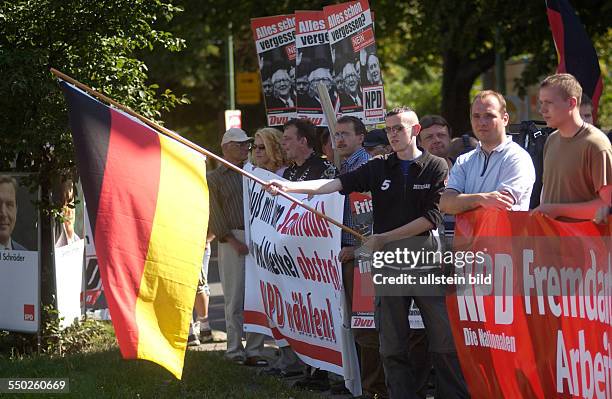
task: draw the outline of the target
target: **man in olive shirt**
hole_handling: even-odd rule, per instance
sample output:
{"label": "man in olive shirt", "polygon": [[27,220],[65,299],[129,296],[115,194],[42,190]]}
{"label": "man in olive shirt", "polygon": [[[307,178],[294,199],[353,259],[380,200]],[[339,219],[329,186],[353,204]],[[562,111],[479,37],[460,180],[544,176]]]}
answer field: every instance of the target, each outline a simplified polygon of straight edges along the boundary
{"label": "man in olive shirt", "polygon": [[612,148],[608,139],[601,130],[582,120],[580,113],[580,101],[582,94],[582,89],[578,81],[571,74],[556,74],[546,78],[540,85],[539,98],[541,113],[549,126],[558,129],[549,136],[544,149],[544,162],[543,185],[541,196],[541,205],[534,211],[543,213],[553,218],[560,218],[566,220],[590,220],[598,209],[606,204],[600,197],[600,191],[603,187],[612,183]]}
{"label": "man in olive shirt", "polygon": [[[244,299],[245,281],[245,256],[250,251],[245,243],[244,230],[243,197],[242,176],[237,172],[222,165],[207,175],[208,185],[210,192],[210,230],[219,240],[218,266],[224,295],[227,338],[227,348],[225,357],[238,363],[256,366],[266,366],[267,362],[260,357],[264,341],[264,336],[256,333],[247,333],[246,350],[242,344]],[[224,159],[237,166],[241,167],[247,158],[251,140],[242,129],[230,128],[223,136],[221,144]]]}

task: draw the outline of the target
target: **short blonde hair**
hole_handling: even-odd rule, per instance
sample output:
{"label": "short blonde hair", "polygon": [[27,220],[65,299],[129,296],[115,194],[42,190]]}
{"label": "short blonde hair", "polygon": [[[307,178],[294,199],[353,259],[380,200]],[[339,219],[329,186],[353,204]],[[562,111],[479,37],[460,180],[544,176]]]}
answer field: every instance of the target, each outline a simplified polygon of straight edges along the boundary
{"label": "short blonde hair", "polygon": [[476,100],[478,100],[483,101],[485,98],[491,96],[496,98],[500,104],[500,110],[502,114],[506,114],[507,105],[504,97],[501,93],[491,90],[485,90],[478,92],[474,98],[470,107],[470,112],[473,105]]}
{"label": "short blonde hair", "polygon": [[286,156],[281,146],[282,132],[277,129],[269,127],[258,129],[253,137],[257,138],[257,137],[261,138],[265,146],[265,151],[270,161],[270,165],[255,165],[264,168],[270,167],[273,172],[288,164]]}
{"label": "short blonde hair", "polygon": [[553,87],[558,88],[564,97],[564,100],[574,96],[577,100],[577,106],[580,106],[583,91],[581,86],[577,79],[573,75],[565,73],[562,73],[549,76],[543,80],[540,84],[540,88],[547,87]]}

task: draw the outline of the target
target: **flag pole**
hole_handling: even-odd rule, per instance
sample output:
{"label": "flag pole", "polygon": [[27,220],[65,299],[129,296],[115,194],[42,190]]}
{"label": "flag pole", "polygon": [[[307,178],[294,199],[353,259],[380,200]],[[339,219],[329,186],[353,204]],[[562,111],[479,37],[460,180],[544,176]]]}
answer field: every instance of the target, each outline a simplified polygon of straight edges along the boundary
{"label": "flag pole", "polygon": [[[201,147],[172,131],[141,115],[127,107],[100,93],[86,85],[51,67],[50,71],[57,77],[81,89],[97,98],[110,104],[130,115],[138,119],[152,128],[206,156],[212,158],[238,173],[251,179],[264,186],[269,186],[269,182],[264,181],[252,174],[242,169],[213,153]],[[365,236],[354,230],[338,222],[334,219],[328,216],[297,199],[285,192],[278,190],[279,195],[304,208],[356,237],[362,241],[365,239]]]}

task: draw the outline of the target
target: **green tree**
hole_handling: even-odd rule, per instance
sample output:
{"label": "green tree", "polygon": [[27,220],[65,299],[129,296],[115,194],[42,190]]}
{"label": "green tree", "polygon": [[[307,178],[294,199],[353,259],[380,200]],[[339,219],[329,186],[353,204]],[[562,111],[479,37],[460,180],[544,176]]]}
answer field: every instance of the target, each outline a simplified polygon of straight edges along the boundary
{"label": "green tree", "polygon": [[62,94],[49,69],[53,67],[98,90],[148,117],[156,118],[181,101],[169,91],[157,93],[157,85],[147,83],[147,68],[143,61],[135,57],[136,51],[160,46],[168,50],[180,50],[184,43],[167,32],[154,29],[157,19],[169,20],[179,9],[160,0],[110,0],[101,2],[82,0],[9,0],[0,2],[0,77],[0,124],[2,131],[0,138],[0,170],[14,170],[38,173],[41,181],[50,181],[53,174],[73,167],[71,140],[67,127],[66,110]]}
{"label": "green tree", "polygon": [[[138,51],[151,50],[156,46],[173,51],[183,47],[183,41],[156,27],[157,20],[169,20],[180,9],[160,0],[0,0],[0,116],[0,171],[33,172],[32,186],[42,186],[42,209],[48,211],[59,207],[51,204],[49,194],[55,182],[74,171],[72,141],[69,133],[65,102],[57,83],[49,70],[53,67],[98,90],[148,117],[158,118],[162,111],[170,109],[182,101],[168,90],[159,92],[157,85],[147,82],[147,65],[135,55]],[[53,303],[53,280],[51,261],[51,220],[48,213],[41,222],[42,301],[44,305]],[[43,316],[43,323],[53,316],[47,311]]]}
{"label": "green tree", "polygon": [[[377,38],[381,38],[384,63],[400,63],[409,71],[404,80],[422,79],[425,65],[440,63],[442,68],[441,99],[441,112],[458,133],[470,130],[469,117],[470,91],[477,78],[494,65],[496,49],[503,50],[506,59],[516,55],[531,54],[533,58],[523,76],[523,85],[534,83],[542,75],[553,71],[556,64],[556,55],[546,15],[545,2],[528,0],[511,1],[497,0],[412,0],[399,3],[391,0],[372,1],[372,5],[378,16]],[[573,2],[591,37],[596,41],[605,33],[611,18],[612,5],[602,0],[592,0],[581,2]],[[497,28],[501,38],[496,43],[495,36]]]}

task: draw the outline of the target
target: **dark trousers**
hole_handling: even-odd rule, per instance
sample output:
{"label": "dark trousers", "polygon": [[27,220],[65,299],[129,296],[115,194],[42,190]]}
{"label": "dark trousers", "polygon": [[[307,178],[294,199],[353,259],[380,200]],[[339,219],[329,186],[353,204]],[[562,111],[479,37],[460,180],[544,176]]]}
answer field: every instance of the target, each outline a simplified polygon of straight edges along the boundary
{"label": "dark trousers", "polygon": [[[352,329],[355,340],[359,346],[360,352],[360,368],[362,388],[364,394],[377,395],[381,398],[388,397],[385,382],[385,375],[379,351],[379,339],[378,332],[374,329]],[[355,264],[353,260],[342,264],[343,274],[343,279],[348,309],[348,314],[352,315],[352,307],[354,270]]]}
{"label": "dark trousers", "polygon": [[469,396],[457,356],[451,331],[444,296],[377,296],[376,301],[376,319],[380,342],[380,351],[385,373],[387,390],[390,398],[395,399],[418,399],[416,379],[412,368],[407,343],[411,332],[408,321],[409,308],[413,298],[421,312],[426,331],[432,363],[436,373],[436,391],[439,398],[449,399],[460,398],[468,398]]}
{"label": "dark trousers", "polygon": [[420,399],[426,399],[429,388],[429,380],[432,373],[432,364],[431,353],[429,352],[427,336],[424,329],[414,329],[409,332],[408,347],[410,362],[415,382],[415,391]]}

